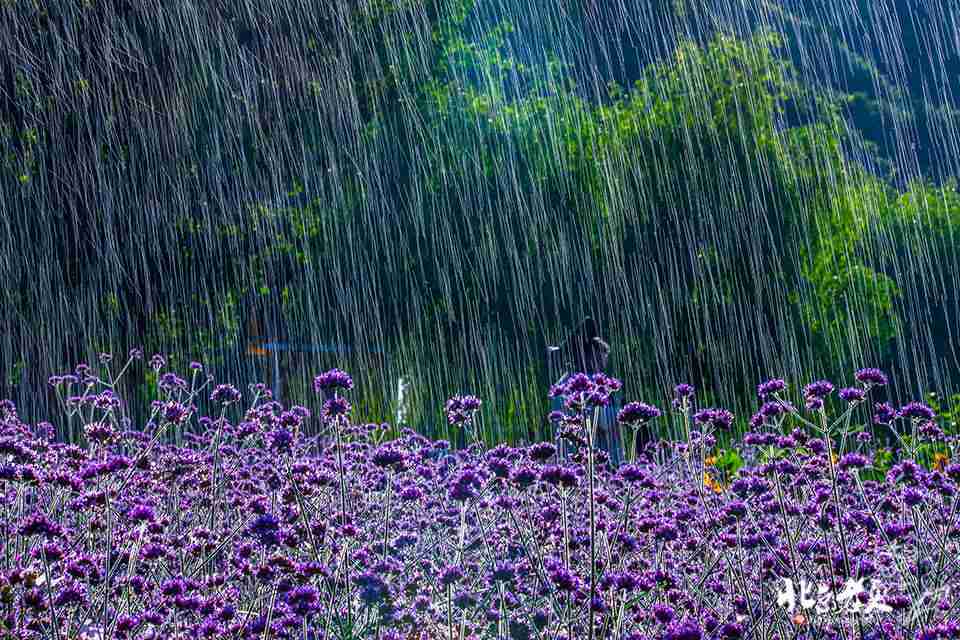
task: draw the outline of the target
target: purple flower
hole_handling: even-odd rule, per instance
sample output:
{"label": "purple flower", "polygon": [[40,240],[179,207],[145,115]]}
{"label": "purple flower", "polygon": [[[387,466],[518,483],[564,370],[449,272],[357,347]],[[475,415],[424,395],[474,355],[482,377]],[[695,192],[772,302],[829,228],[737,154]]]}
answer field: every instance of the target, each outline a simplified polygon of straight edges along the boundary
{"label": "purple flower", "polygon": [[549,484],[557,485],[567,487],[572,487],[577,485],[577,478],[576,474],[572,469],[558,465],[550,465],[543,468],[540,475],[540,480]]}
{"label": "purple flower", "polygon": [[859,382],[872,386],[882,386],[888,384],[888,378],[882,371],[876,368],[865,368],[857,370],[855,377]]}
{"label": "purple flower", "polygon": [[112,425],[106,421],[100,421],[89,423],[84,426],[84,434],[89,441],[101,443],[111,441],[116,435]]}
{"label": "purple flower", "polygon": [[838,395],[843,400],[849,403],[859,402],[865,399],[866,393],[864,390],[856,387],[847,387],[840,390]]}
{"label": "purple flower", "polygon": [[773,400],[764,403],[759,412],[763,418],[769,418],[789,413],[795,410],[792,404],[790,402]]}
{"label": "purple flower", "polygon": [[516,567],[511,561],[500,561],[495,563],[490,576],[491,582],[512,582],[516,575]]}
{"label": "purple flower", "polygon": [[48,539],[61,537],[65,534],[63,528],[57,523],[51,520],[45,515],[41,513],[35,513],[25,519],[24,523],[19,527],[19,535],[26,536],[40,535]]}
{"label": "purple flower", "polygon": [[283,426],[280,426],[269,433],[269,447],[274,451],[281,453],[289,451],[293,445],[294,437],[290,430]]}
{"label": "purple flower", "polygon": [[444,586],[450,586],[455,584],[462,580],[465,574],[460,567],[453,565],[449,565],[442,570],[440,576],[440,584]]}
{"label": "purple flower", "polygon": [[932,420],[935,416],[935,413],[931,407],[919,402],[911,402],[899,409],[898,416],[907,418]]}
{"label": "purple flower", "polygon": [[556,452],[556,447],[551,443],[543,442],[532,445],[528,448],[528,454],[532,460],[543,462],[552,457]]}
{"label": "purple flower", "polygon": [[649,476],[644,470],[642,466],[633,464],[628,464],[621,466],[618,470],[618,475],[624,480],[631,483],[649,482]]}
{"label": "purple flower", "polygon": [[196,408],[192,405],[187,405],[174,401],[168,401],[166,402],[155,402],[154,407],[165,420],[174,424],[181,424],[187,420]]}
{"label": "purple flower", "polygon": [[897,416],[897,412],[895,408],[888,403],[876,403],[874,407],[875,412],[873,418],[875,423],[885,425],[890,424]]}
{"label": "purple flower", "polygon": [[622,382],[601,372],[593,375],[592,380],[597,390],[607,393],[608,395],[620,390],[622,387]]}
{"label": "purple flower", "polygon": [[353,387],[353,381],[350,375],[340,369],[334,368],[323,373],[315,377],[314,382],[314,389],[317,394],[323,391],[333,391],[338,389],[342,389],[349,392]]}
{"label": "purple flower", "polygon": [[365,572],[355,579],[356,583],[361,587],[360,593],[360,597],[363,602],[370,605],[387,600],[390,593],[389,587],[381,577],[371,572]]}
{"label": "purple flower", "polygon": [[667,605],[657,603],[652,608],[652,612],[655,619],[662,624],[666,624],[672,621],[675,615],[674,609]]}
{"label": "purple flower", "polygon": [[640,402],[631,402],[626,405],[618,412],[617,417],[618,422],[634,426],[638,426],[661,415],[661,411],[655,406]]}
{"label": "purple flower", "polygon": [[267,547],[278,545],[280,540],[280,522],[277,517],[268,513],[259,515],[248,528],[248,531],[251,536],[257,539],[260,544]]}
{"label": "purple flower", "polygon": [[232,404],[237,402],[242,398],[240,393],[232,384],[221,384],[214,389],[210,396],[210,400],[216,403],[226,405]]}
{"label": "purple flower", "polygon": [[454,501],[463,502],[477,496],[479,490],[482,486],[482,478],[474,469],[466,469],[459,474],[454,481],[450,489],[450,496]]}
{"label": "purple flower", "polygon": [[605,407],[609,405],[610,401],[610,395],[602,390],[597,390],[587,394],[586,401],[587,406],[592,407]]}
{"label": "purple flower", "polygon": [[720,408],[708,408],[700,411],[694,415],[694,420],[697,424],[706,425],[725,430],[731,427],[735,416],[730,411]]}
{"label": "purple flower", "polygon": [[862,454],[855,452],[844,454],[837,465],[842,469],[855,468],[862,468],[868,465],[870,461],[868,457]]}
{"label": "purple flower", "polygon": [[172,372],[168,372],[160,376],[158,383],[158,387],[167,391],[180,390],[187,390],[187,385],[186,381],[182,379]]}
{"label": "purple flower", "polygon": [[936,422],[932,420],[922,423],[918,431],[920,436],[928,440],[937,441],[945,439],[946,435]]}
{"label": "purple flower", "polygon": [[594,390],[594,384],[590,377],[584,373],[576,373],[568,378],[566,382],[563,386],[564,391],[564,395],[569,396],[577,394],[586,393]]}
{"label": "purple flower", "polygon": [[149,505],[139,504],[131,508],[127,514],[130,519],[138,522],[147,521],[151,522],[155,520],[155,512]]}
{"label": "purple flower", "polygon": [[480,399],[473,395],[459,396],[460,395],[449,398],[445,406],[445,410],[448,422],[452,425],[462,426],[471,423],[476,411],[480,409],[481,403]]}
{"label": "purple flower", "polygon": [[513,470],[510,479],[513,484],[517,486],[518,489],[522,490],[532,485],[538,478],[536,470],[528,466],[522,466]]}
{"label": "purple flower", "polygon": [[54,600],[54,604],[58,607],[68,607],[80,605],[86,602],[86,592],[82,584],[71,582],[62,589]]}
{"label": "purple flower", "polygon": [[664,640],[701,640],[702,636],[702,631],[699,625],[689,619],[672,625],[664,636]]}
{"label": "purple flower", "polygon": [[760,384],[757,388],[757,393],[761,399],[766,400],[769,396],[782,391],[786,389],[786,382],[782,379],[771,379]]}
{"label": "purple flower", "polygon": [[923,490],[913,487],[909,487],[904,490],[903,495],[904,501],[907,506],[917,506],[923,503],[925,498]]}
{"label": "purple flower", "polygon": [[805,397],[809,398],[824,399],[835,389],[834,385],[828,381],[824,380],[820,380],[811,383],[806,386],[803,391]]}
{"label": "purple flower", "polygon": [[567,570],[559,564],[549,569],[548,576],[550,580],[558,591],[565,592],[571,592],[576,589],[578,582],[577,576]]}
{"label": "purple flower", "polygon": [[689,384],[685,383],[680,383],[674,387],[674,395],[678,398],[686,398],[693,395],[695,391],[695,387]]}
{"label": "purple flower", "polygon": [[402,468],[405,458],[403,452],[398,448],[389,445],[385,445],[378,448],[371,457],[373,464],[382,468]]}
{"label": "purple flower", "polygon": [[351,406],[345,398],[337,396],[328,400],[323,404],[321,412],[322,416],[326,418],[331,418],[345,415],[350,412]]}

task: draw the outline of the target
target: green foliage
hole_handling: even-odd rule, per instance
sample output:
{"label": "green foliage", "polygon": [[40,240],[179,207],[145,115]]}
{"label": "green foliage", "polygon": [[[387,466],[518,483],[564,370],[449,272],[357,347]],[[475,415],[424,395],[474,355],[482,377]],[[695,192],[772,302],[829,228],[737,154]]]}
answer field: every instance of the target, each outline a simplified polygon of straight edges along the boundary
{"label": "green foliage", "polygon": [[[292,46],[307,51],[302,70],[289,69],[271,90],[291,94],[290,113],[245,115],[236,132],[251,166],[280,162],[268,153],[274,135],[301,142],[310,166],[270,166],[273,182],[290,186],[279,199],[240,197],[240,207],[212,215],[180,210],[169,242],[178,247],[179,271],[193,274],[201,264],[209,273],[192,299],[174,302],[176,284],[150,306],[147,350],[175,345],[213,363],[225,346],[241,346],[240,306],[249,299],[264,307],[274,303],[318,332],[337,326],[336,321],[356,312],[313,300],[325,274],[359,271],[381,292],[362,309],[389,327],[384,333],[391,356],[416,363],[418,420],[429,422],[451,391],[496,395],[484,408],[484,438],[524,439],[545,411],[543,371],[510,361],[467,381],[458,367],[470,368],[473,354],[438,361],[436,344],[467,339],[463,317],[472,313],[473,333],[507,345],[540,343],[569,326],[570,298],[528,295],[527,284],[551,279],[551,247],[582,244],[599,281],[605,268],[630,281],[631,305],[612,311],[633,334],[611,336],[613,344],[631,344],[619,354],[620,374],[655,400],[654,337],[660,329],[641,294],[657,290],[666,276],[677,289],[664,314],[678,352],[656,354],[672,363],[689,361],[708,378],[731,358],[704,335],[702,318],[724,318],[739,305],[760,307],[771,324],[807,327],[812,341],[798,358],[822,369],[863,359],[854,349],[869,343],[879,361],[891,354],[907,272],[878,258],[892,245],[894,254],[921,251],[932,233],[945,248],[952,244],[960,212],[956,189],[916,183],[902,194],[856,167],[847,151],[868,146],[843,118],[849,106],[864,100],[805,85],[789,60],[784,35],[763,30],[745,38],[721,32],[705,40],[681,40],[672,55],[647,66],[624,87],[612,82],[598,98],[592,87],[577,87],[567,50],[530,55],[511,21],[479,11],[477,0],[378,0],[350,5],[343,16],[358,42],[376,43],[353,51],[313,33]],[[219,147],[214,86],[202,77],[178,87],[175,103],[191,123],[177,172],[200,179],[211,148]],[[47,136],[43,128],[30,121],[19,130],[0,124],[2,167],[30,190]],[[328,114],[331,86],[317,70],[342,69],[356,109],[338,120]],[[104,79],[72,70],[67,83],[80,104],[98,98]],[[662,233],[689,240],[690,261],[670,266],[657,251]],[[47,92],[19,72],[12,82],[24,104],[40,104]],[[388,416],[390,402],[359,393],[355,406],[364,416]],[[108,293],[101,305],[104,315],[119,321],[121,293]],[[96,145],[106,162],[129,160],[123,145]],[[364,172],[377,166],[400,184],[385,185]],[[744,370],[753,375],[761,354],[743,354]],[[690,3],[666,0],[658,5],[682,15]],[[335,146],[322,130],[332,123],[344,128]],[[518,190],[504,189],[503,170],[513,171]],[[865,77],[877,73],[868,60],[853,61]],[[748,384],[738,400],[752,404],[756,397]],[[361,360],[339,363],[361,375]],[[365,244],[364,233],[390,239]],[[357,387],[378,394],[373,380]],[[377,215],[384,227],[370,228]]]}
{"label": "green foliage", "polygon": [[[476,180],[471,165],[461,161],[465,154],[474,159],[484,180],[493,181],[501,167],[518,161],[524,179],[543,196],[555,218],[527,230],[527,252],[538,250],[531,239],[563,234],[583,234],[598,265],[611,250],[630,256],[669,215],[695,217],[701,202],[715,202],[734,213],[750,201],[760,204],[779,233],[761,247],[771,258],[760,266],[752,261],[750,244],[732,241],[739,226],[713,229],[696,251],[698,262],[685,277],[689,284],[689,307],[679,309],[681,328],[697,314],[731,305],[746,294],[737,283],[755,280],[757,268],[768,272],[760,298],[785,284],[801,286],[786,293],[797,320],[810,328],[816,364],[829,367],[841,353],[853,359],[852,345],[872,344],[880,361],[890,354],[897,327],[896,301],[902,289],[871,255],[886,230],[924,215],[926,228],[952,229],[960,216],[956,191],[916,185],[902,195],[857,168],[844,157],[843,145],[860,141],[839,115],[846,96],[810,91],[783,54],[780,35],[763,31],[746,40],[721,33],[703,45],[682,41],[671,58],[646,67],[630,88],[611,83],[604,100],[590,103],[570,80],[564,64],[553,56],[543,65],[524,64],[508,53],[514,26],[498,21],[471,38],[465,29],[475,4],[468,0],[440,9],[433,32],[434,64],[427,75],[414,71],[412,59],[389,62],[382,87],[370,89],[371,107],[361,140],[372,153],[400,142],[387,138],[386,119],[416,117],[440,130],[414,170],[435,204],[457,202],[459,185]],[[254,289],[268,296],[284,290],[294,309],[300,287],[288,286],[290,275],[268,283],[265,274],[295,274],[297,265],[321,269],[326,255],[350,232],[358,211],[367,205],[364,179],[345,171],[339,177],[343,196],[333,202],[310,193],[296,181],[282,204],[254,203],[232,223],[214,231],[226,240],[251,232],[261,239],[246,253]],[[489,416],[488,428],[501,434],[543,409],[536,373],[512,371],[508,387],[516,391]],[[409,229],[403,268],[418,275],[432,294],[421,309],[428,318],[446,319],[456,306],[441,286],[442,277],[421,254],[420,230]],[[423,228],[437,233],[451,219],[451,232],[463,240],[508,224],[492,220],[490,228],[459,210],[436,212],[428,205],[423,212]],[[373,30],[409,10],[408,3],[383,1],[366,6],[364,21]],[[492,246],[461,240],[462,262],[481,265]],[[465,297],[478,295],[480,274],[467,272],[460,287]],[[394,114],[377,107],[386,92],[395,92],[402,106]],[[730,193],[727,173],[747,176],[743,193]],[[695,345],[698,359],[713,357],[705,345]],[[423,406],[439,406],[444,394],[438,391]],[[498,294],[506,301],[519,292],[505,288]],[[804,121],[803,125],[783,127],[787,117]],[[198,238],[207,230],[187,227]]]}
{"label": "green foliage", "polygon": [[926,402],[935,412],[937,416],[937,421],[941,429],[948,435],[955,435],[960,434],[960,394],[954,394],[946,398],[942,398],[934,392],[930,392],[926,398]]}
{"label": "green foliage", "polygon": [[802,268],[803,275],[812,286],[814,294],[802,303],[802,315],[818,340],[822,357],[846,352],[852,335],[866,336],[878,349],[881,358],[889,357],[896,329],[895,299],[901,292],[891,278],[863,263],[862,249],[870,237],[870,217],[889,207],[889,190],[878,181],[865,179],[860,185],[838,185],[825,209],[817,216],[815,241]]}
{"label": "green foliage", "polygon": [[712,466],[718,470],[720,476],[718,480],[721,484],[728,485],[730,481],[736,477],[738,472],[744,465],[744,461],[736,448],[730,448],[728,449],[721,449],[714,457]]}

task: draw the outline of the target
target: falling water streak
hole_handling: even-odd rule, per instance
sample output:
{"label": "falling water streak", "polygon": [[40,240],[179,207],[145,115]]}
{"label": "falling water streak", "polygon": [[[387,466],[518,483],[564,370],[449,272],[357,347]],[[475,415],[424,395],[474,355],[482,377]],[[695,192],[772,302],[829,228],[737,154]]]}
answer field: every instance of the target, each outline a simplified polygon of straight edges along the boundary
{"label": "falling water streak", "polygon": [[[904,289],[895,306],[891,397],[955,390],[959,369],[954,332],[958,314],[956,237],[935,238],[920,225],[892,227],[873,215],[890,206],[886,196],[865,193],[849,167],[860,166],[902,193],[919,177],[939,184],[958,176],[960,28],[947,0],[852,2],[518,2],[511,0],[316,3],[276,2],[45,4],[46,18],[25,0],[0,7],[4,171],[0,179],[5,319],[0,354],[4,396],[11,396],[31,419],[45,416],[53,402],[45,377],[102,349],[120,352],[144,341],[185,361],[203,354],[219,377],[243,382],[271,376],[270,358],[247,353],[253,337],[309,346],[350,345],[351,351],[282,353],[290,379],[281,393],[306,396],[308,375],[333,363],[351,370],[373,403],[367,415],[387,418],[399,373],[412,375],[411,406],[422,426],[440,428],[441,400],[458,391],[484,394],[485,424],[513,407],[517,423],[490,432],[532,437],[546,407],[543,351],[588,312],[596,316],[614,348],[611,365],[631,396],[662,403],[674,381],[692,380],[717,401],[748,413],[741,394],[766,375],[847,377],[855,366],[880,363],[882,345],[867,333],[873,302],[857,292],[837,301],[850,324],[830,347],[832,362],[816,362],[810,329],[798,316],[817,291],[796,267],[830,230],[828,214],[844,215],[843,194],[855,189],[863,241],[830,256],[888,276]],[[762,29],[781,34],[802,85],[838,91],[867,91],[879,101],[874,129],[841,142],[846,165],[836,167],[822,146],[812,150],[809,166],[776,159],[772,150],[814,119],[814,92],[795,92],[772,121],[777,140],[761,150],[748,119],[767,111],[749,76],[730,95],[730,131],[719,128],[709,101],[717,78],[689,58],[721,33],[739,42]],[[684,73],[648,79],[623,128],[610,81],[626,90],[654,69]],[[677,125],[655,125],[667,103],[690,111]],[[856,100],[840,108],[846,121],[873,122]],[[769,65],[755,50],[744,49],[740,64]],[[916,209],[929,222],[938,213],[926,202]]]}

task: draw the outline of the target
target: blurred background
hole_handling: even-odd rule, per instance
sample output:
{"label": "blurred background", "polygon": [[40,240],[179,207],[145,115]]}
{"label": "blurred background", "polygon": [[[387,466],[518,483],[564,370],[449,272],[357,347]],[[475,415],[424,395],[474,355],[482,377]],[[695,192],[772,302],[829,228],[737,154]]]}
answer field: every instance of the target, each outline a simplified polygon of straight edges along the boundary
{"label": "blurred background", "polygon": [[[487,441],[526,441],[547,433],[548,345],[559,345],[588,314],[611,349],[607,370],[624,381],[624,400],[645,400],[666,409],[673,383],[694,383],[700,403],[729,407],[745,422],[756,405],[755,385],[780,375],[799,386],[821,376],[846,385],[860,366],[880,366],[893,377],[886,394],[896,402],[932,392],[948,397],[957,387],[958,147],[960,128],[960,25],[951,0],[554,0],[174,1],[148,0],[0,1],[0,376],[0,395],[15,400],[25,420],[48,419],[56,403],[46,378],[111,351],[117,366],[132,346],[165,354],[175,370],[201,360],[220,381],[268,383],[282,402],[313,404],[312,376],[335,365],[355,376],[354,417],[361,421],[395,420],[399,376],[410,379],[407,422],[434,436],[453,438],[441,416],[444,399],[457,392],[483,398],[481,428]],[[156,382],[148,366],[134,367],[120,389],[141,416]]]}

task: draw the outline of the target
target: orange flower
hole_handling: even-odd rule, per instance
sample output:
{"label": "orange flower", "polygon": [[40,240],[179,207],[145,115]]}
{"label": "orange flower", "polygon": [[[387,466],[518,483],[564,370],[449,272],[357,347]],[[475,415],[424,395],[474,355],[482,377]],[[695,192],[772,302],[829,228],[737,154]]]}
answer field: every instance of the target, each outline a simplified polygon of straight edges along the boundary
{"label": "orange flower", "polygon": [[934,470],[942,471],[944,468],[950,461],[949,457],[945,454],[941,453],[935,453],[934,455],[933,466]]}
{"label": "orange flower", "polygon": [[711,475],[707,473],[704,473],[704,485],[712,490],[718,494],[723,492],[724,488],[722,484],[713,479]]}
{"label": "orange flower", "polygon": [[705,465],[709,466],[713,466],[715,465],[717,461],[717,457],[715,455],[711,455],[705,459]]}

